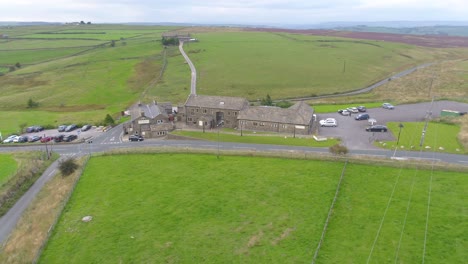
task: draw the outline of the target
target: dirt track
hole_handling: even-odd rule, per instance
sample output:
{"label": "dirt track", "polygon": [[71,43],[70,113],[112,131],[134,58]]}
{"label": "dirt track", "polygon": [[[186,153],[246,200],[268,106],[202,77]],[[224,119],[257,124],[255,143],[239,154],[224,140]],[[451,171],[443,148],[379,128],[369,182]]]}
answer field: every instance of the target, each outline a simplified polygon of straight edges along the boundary
{"label": "dirt track", "polygon": [[356,39],[378,40],[383,41],[395,42],[427,47],[442,48],[464,47],[468,47],[468,37],[450,36],[424,35],[415,35],[395,34],[383,33],[361,32],[326,30],[298,30],[284,29],[262,28],[246,28],[245,31],[252,31],[273,32],[278,33],[282,32],[308,35],[340,37]]}

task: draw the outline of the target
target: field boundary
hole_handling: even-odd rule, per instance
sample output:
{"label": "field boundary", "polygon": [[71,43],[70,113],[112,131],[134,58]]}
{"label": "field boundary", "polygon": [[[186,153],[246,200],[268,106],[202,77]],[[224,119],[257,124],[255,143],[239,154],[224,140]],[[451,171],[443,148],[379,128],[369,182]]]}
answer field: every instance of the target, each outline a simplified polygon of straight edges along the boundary
{"label": "field boundary", "polygon": [[325,236],[329,222],[330,218],[331,218],[336,201],[339,194],[340,189],[344,176],[348,162],[348,160],[346,160],[340,177],[335,194],[334,198],[330,207],[329,210],[324,226],[318,245],[316,249],[313,257],[312,264],[315,264],[319,252]]}
{"label": "field boundary", "polygon": [[69,193],[62,202],[63,203],[59,206],[61,207],[58,212],[52,224],[48,230],[47,233],[46,237],[42,242],[32,262],[34,264],[38,263],[38,262],[47,243],[50,238],[51,234],[58,222],[58,221],[62,214],[69,200],[74,192],[75,189],[79,181],[90,158],[90,156],[86,156],[85,160],[82,165],[80,169],[78,177],[77,177],[73,183],[73,187],[71,189]]}

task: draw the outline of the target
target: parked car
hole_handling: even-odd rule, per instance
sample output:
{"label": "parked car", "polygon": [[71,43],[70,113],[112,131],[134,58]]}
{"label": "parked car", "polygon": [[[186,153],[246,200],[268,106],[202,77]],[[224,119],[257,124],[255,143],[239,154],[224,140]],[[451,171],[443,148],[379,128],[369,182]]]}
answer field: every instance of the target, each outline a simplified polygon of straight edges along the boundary
{"label": "parked car", "polygon": [[141,136],[137,135],[130,135],[129,137],[129,141],[142,141],[145,139]]}
{"label": "parked car", "polygon": [[19,136],[17,141],[15,142],[19,143],[23,143],[28,142],[28,137],[26,136]]}
{"label": "parked car", "polygon": [[351,114],[348,110],[344,109],[340,109],[339,111],[338,109],[338,113],[339,113],[344,116],[347,116]]}
{"label": "parked car", "polygon": [[328,119],[320,120],[319,122],[321,127],[336,127],[337,125],[336,119],[332,118],[326,118]]}
{"label": "parked car", "polygon": [[382,106],[384,109],[388,109],[393,110],[395,108],[392,104],[388,103],[383,103]]}
{"label": "parked car", "polygon": [[71,134],[69,135],[65,135],[62,140],[64,142],[70,142],[76,139],[77,139],[77,135]]}
{"label": "parked car", "polygon": [[67,127],[67,125],[60,125],[58,128],[58,132],[64,132]]}
{"label": "parked car", "polygon": [[84,125],[81,129],[81,131],[86,131],[90,129],[91,127],[91,125],[87,124],[88,125]]}
{"label": "parked car", "polygon": [[358,114],[355,118],[355,120],[368,120],[370,118],[369,114],[365,113],[361,114]]}
{"label": "parked car", "polygon": [[43,127],[39,126],[31,126],[27,128],[26,131],[27,133],[31,133],[43,131],[44,129]]}
{"label": "parked car", "polygon": [[65,135],[61,134],[60,134],[56,136],[55,135],[53,139],[54,141],[55,142],[62,142]]}
{"label": "parked car", "polygon": [[358,107],[349,107],[345,110],[347,110],[352,113],[357,113],[360,111],[356,108]]}
{"label": "parked car", "polygon": [[76,129],[78,127],[74,124],[72,124],[70,125],[65,128],[65,132],[70,132]]}
{"label": "parked car", "polygon": [[31,136],[30,138],[29,136],[28,142],[35,142],[40,140],[43,138],[40,136]]}
{"label": "parked car", "polygon": [[3,143],[13,143],[13,140],[18,137],[20,137],[16,135],[12,135],[3,140]]}
{"label": "parked car", "polygon": [[42,143],[45,143],[51,141],[53,138],[54,137],[46,136],[40,139],[41,144]]}
{"label": "parked car", "polygon": [[367,110],[365,106],[358,106],[357,108],[359,112],[366,112]]}
{"label": "parked car", "polygon": [[366,131],[371,132],[387,132],[388,128],[386,126],[382,125],[374,125],[369,127],[368,128],[367,126]]}

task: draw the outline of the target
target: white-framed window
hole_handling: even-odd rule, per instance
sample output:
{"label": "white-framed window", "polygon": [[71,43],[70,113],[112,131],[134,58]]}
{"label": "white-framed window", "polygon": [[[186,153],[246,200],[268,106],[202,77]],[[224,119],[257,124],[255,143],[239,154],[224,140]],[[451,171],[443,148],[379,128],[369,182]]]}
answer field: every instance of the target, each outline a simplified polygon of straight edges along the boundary
{"label": "white-framed window", "polygon": [[260,122],[260,126],[265,126],[265,123],[264,122]]}
{"label": "white-framed window", "polygon": [[272,125],[275,129],[276,127],[277,129],[278,125],[277,123],[273,123]]}
{"label": "white-framed window", "polygon": [[162,124],[163,122],[163,120],[157,120],[157,124]]}
{"label": "white-framed window", "polygon": [[282,127],[283,129],[287,128],[287,125],[283,124],[282,123]]}

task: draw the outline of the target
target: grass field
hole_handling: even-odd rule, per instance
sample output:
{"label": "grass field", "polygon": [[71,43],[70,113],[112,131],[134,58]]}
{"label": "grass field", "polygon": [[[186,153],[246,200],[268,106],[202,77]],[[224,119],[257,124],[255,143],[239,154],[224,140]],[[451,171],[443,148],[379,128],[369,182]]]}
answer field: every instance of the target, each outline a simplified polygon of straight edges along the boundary
{"label": "grass field", "polygon": [[0,154],[0,186],[2,186],[5,182],[9,180],[10,176],[11,176],[16,172],[17,168],[17,163],[11,154]]}
{"label": "grass field", "polygon": [[[457,140],[457,136],[460,132],[460,126],[451,124],[431,122],[427,126],[422,147],[420,145],[423,131],[425,124],[424,122],[402,122],[404,127],[401,130],[400,138],[398,146],[398,150],[414,150],[416,151],[421,150],[455,153],[465,153],[463,145]],[[399,122],[391,122],[387,124],[389,129],[393,132],[397,139],[399,131]],[[382,147],[393,149],[395,148],[397,141],[388,141],[384,147],[380,142],[375,143]]]}
{"label": "grass field", "polygon": [[[40,259],[40,263],[114,263],[118,262],[189,263],[199,262],[216,263],[311,263],[344,163],[334,162],[254,157],[222,156],[219,160],[212,155],[168,154],[140,154],[95,157],[91,159],[51,238]],[[344,179],[322,248],[318,255],[318,263],[378,263],[394,261],[408,263],[421,262],[423,256],[428,263],[462,263],[467,258],[466,219],[464,192],[468,186],[465,173],[430,171],[348,164]],[[94,217],[90,223],[83,223],[80,219],[88,214]],[[429,216],[426,229],[426,216],[429,211]]]}
{"label": "grass field", "polygon": [[[336,144],[340,141],[336,139],[329,139],[325,141],[316,141],[310,137],[306,138],[302,138],[297,135],[295,139],[292,134],[285,136],[262,136],[262,133],[255,135],[248,131],[240,137],[240,131],[236,131],[235,134],[231,133],[219,133],[219,141],[224,142],[234,142],[243,143],[260,144],[283,145],[298,146],[321,147],[328,147]],[[171,134],[201,139],[212,141],[218,141],[218,134],[215,132],[207,132],[205,133],[197,131],[188,131],[179,130],[171,132],[173,133]]]}

